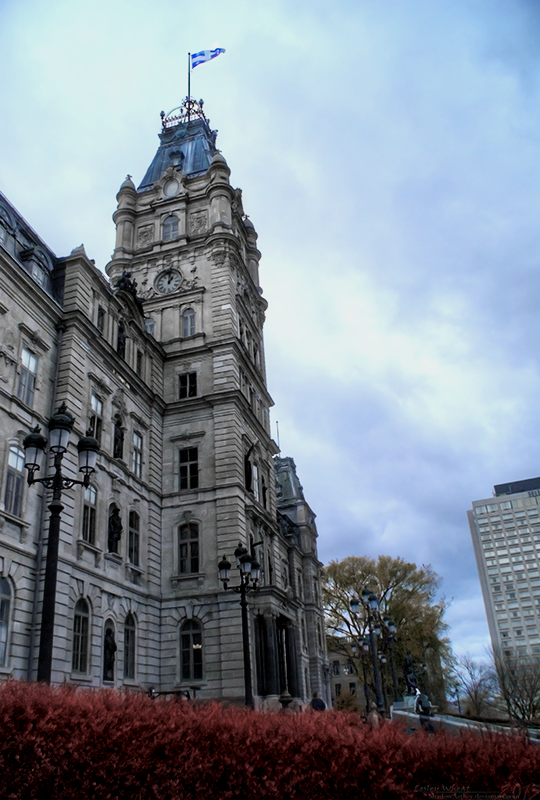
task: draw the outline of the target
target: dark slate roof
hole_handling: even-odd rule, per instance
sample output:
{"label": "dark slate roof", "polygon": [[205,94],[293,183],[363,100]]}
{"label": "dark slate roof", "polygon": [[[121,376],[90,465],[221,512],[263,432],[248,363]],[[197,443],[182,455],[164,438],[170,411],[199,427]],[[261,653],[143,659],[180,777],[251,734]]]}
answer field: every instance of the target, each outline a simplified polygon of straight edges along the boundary
{"label": "dark slate roof", "polygon": [[206,172],[216,152],[215,142],[216,132],[211,130],[206,119],[197,118],[187,121],[181,121],[165,128],[159,135],[161,142],[160,146],[138,189],[139,193],[152,187],[155,182],[159,180],[169,166],[174,165],[183,175],[192,176]]}
{"label": "dark slate roof", "polygon": [[58,260],[53,252],[38,235],[9,201],[4,194],[0,191],[0,244],[49,295],[59,300],[61,293],[60,288],[56,284],[54,273]]}

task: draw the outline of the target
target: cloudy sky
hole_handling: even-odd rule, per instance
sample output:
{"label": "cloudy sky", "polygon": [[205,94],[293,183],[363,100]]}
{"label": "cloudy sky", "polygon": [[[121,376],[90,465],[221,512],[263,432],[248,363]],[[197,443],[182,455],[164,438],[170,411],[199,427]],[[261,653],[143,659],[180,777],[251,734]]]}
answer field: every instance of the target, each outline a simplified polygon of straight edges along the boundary
{"label": "cloudy sky", "polygon": [[0,188],[59,256],[81,244],[103,269],[113,250],[115,195],[127,172],[139,183],[158,146],[159,112],[179,105],[187,92],[187,52],[218,46],[227,54],[194,70],[191,93],[201,98],[232,172],[231,181],[243,189],[244,207],[257,228],[262,252],[261,281],[269,306],[265,335],[269,385],[283,454],[294,456],[307,499],[317,514],[321,561],[353,555],[389,554],[433,566],[442,578],[441,593],[452,603],[447,615],[455,650],[482,656],[489,638],[466,517],[471,501],[490,496],[493,484],[540,475],[539,355],[540,245],[540,4],[533,0],[320,0],[153,0],[1,0],[0,13]]}

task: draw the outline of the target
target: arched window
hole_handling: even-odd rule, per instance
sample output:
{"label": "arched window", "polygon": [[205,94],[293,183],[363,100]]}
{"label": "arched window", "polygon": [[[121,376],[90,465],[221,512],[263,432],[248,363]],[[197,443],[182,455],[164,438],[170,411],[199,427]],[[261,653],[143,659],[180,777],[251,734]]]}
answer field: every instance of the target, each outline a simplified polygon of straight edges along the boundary
{"label": "arched window", "polygon": [[135,680],[136,652],[136,624],[133,616],[130,612],[126,617],[124,627],[124,679],[131,680]]}
{"label": "arched window", "polygon": [[182,335],[184,338],[192,336],[195,334],[195,313],[192,308],[188,308],[183,311],[182,318]]}
{"label": "arched window", "polygon": [[9,635],[9,626],[11,602],[11,590],[8,580],[4,578],[0,578],[0,666],[5,666],[7,662]]}
{"label": "arched window", "polygon": [[73,639],[72,662],[72,672],[87,675],[89,666],[88,652],[89,636],[89,622],[90,616],[88,603],[82,598],[76,602],[74,614]]}
{"label": "arched window", "polygon": [[18,446],[12,445],[9,450],[8,463],[4,495],[4,507],[5,511],[15,516],[20,517],[22,508],[22,501],[24,482],[24,451]]}
{"label": "arched window", "polygon": [[199,531],[197,523],[189,523],[180,526],[179,531],[179,574],[194,573],[199,573]]}
{"label": "arched window", "polygon": [[177,238],[178,234],[178,219],[175,215],[171,215],[166,217],[163,223],[163,241],[169,241]]}
{"label": "arched window", "polygon": [[139,566],[140,536],[140,518],[138,513],[134,511],[130,511],[129,516],[128,541],[128,561],[135,566]]}
{"label": "arched window", "polygon": [[181,631],[181,681],[201,680],[203,676],[202,631],[199,623],[193,620],[189,620],[183,624]]}

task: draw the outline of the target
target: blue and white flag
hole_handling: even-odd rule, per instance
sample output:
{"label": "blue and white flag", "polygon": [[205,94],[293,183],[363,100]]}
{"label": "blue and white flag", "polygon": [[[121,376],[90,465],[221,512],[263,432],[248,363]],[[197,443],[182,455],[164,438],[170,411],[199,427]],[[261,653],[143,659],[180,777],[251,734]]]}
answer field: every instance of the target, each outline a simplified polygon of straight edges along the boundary
{"label": "blue and white flag", "polygon": [[223,53],[225,53],[225,49],[221,48],[217,48],[213,50],[205,50],[191,55],[191,61],[192,69],[203,63],[211,60]]}

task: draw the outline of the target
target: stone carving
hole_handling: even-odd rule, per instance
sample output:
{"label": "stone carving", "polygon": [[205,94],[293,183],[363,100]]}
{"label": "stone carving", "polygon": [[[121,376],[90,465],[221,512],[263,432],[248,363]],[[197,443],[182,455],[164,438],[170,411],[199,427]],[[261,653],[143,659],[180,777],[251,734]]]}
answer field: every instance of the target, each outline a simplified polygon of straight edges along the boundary
{"label": "stone carving", "polygon": [[139,228],[137,234],[137,244],[139,248],[147,247],[152,244],[154,236],[154,231],[152,225],[147,225]]}
{"label": "stone carving", "polygon": [[193,235],[199,235],[203,233],[207,230],[207,211],[197,211],[190,214],[190,233]]}
{"label": "stone carving", "polygon": [[0,381],[5,382],[9,382],[12,378],[12,372],[16,362],[13,331],[9,328],[4,330],[3,337],[3,343],[0,347]]}

